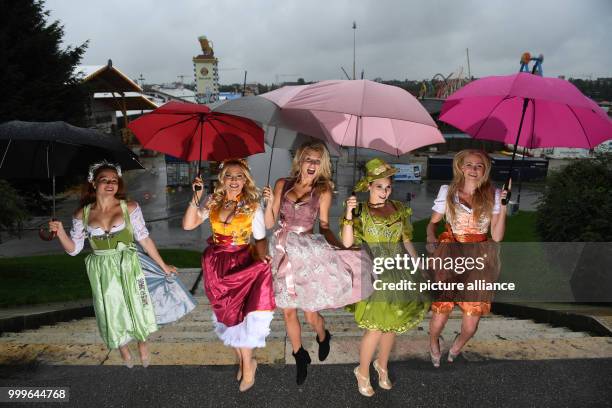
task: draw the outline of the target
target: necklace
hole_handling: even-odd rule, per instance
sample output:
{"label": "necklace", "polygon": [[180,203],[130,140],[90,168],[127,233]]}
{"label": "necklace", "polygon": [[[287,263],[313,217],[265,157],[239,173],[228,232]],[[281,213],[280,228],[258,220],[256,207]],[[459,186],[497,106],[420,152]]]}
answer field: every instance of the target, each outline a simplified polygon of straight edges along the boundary
{"label": "necklace", "polygon": [[228,209],[231,208],[235,203],[236,205],[237,201],[231,200],[224,200],[223,204],[223,208],[226,209]]}
{"label": "necklace", "polygon": [[383,207],[386,203],[386,202],[381,203],[377,203],[375,204],[368,201],[368,206],[371,208],[379,208]]}

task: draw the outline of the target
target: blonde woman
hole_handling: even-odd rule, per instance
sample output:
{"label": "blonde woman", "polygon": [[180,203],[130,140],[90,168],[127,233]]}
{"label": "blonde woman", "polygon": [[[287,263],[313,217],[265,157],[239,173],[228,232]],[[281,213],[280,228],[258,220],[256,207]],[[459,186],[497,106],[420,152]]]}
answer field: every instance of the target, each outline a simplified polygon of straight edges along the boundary
{"label": "blonde woman", "polygon": [[[253,356],[253,348],[265,346],[265,340],[270,331],[270,325],[275,307],[271,273],[267,251],[263,213],[259,203],[259,194],[247,165],[243,159],[224,160],[215,192],[209,196],[201,209],[198,205],[202,195],[203,180],[196,178],[193,183],[194,196],[187,209],[183,219],[183,229],[190,230],[197,228],[205,219],[210,218],[212,233],[202,258],[204,289],[212,307],[216,334],[226,345],[234,348],[239,361],[237,378],[240,382],[239,391],[246,391],[254,385],[257,363]],[[255,240],[255,251],[250,244],[252,235]]]}
{"label": "blonde woman", "polygon": [[[472,268],[456,267],[452,270],[439,268],[432,271],[434,278],[439,281],[461,283],[466,287],[468,283],[483,280],[487,282],[494,282],[499,274],[499,261],[497,243],[502,240],[505,232],[506,206],[501,204],[501,200],[507,196],[507,191],[496,190],[490,182],[491,160],[485,152],[478,150],[463,150],[455,155],[453,162],[453,180],[450,185],[442,185],[433,206],[433,213],[427,228],[428,251],[433,252],[434,258],[450,259],[473,258],[476,266],[479,257],[482,265]],[[439,367],[441,356],[439,338],[455,305],[459,306],[463,312],[461,331],[455,338],[449,350],[447,361],[452,363],[460,353],[462,348],[476,332],[481,316],[490,313],[492,295],[490,291],[445,290],[435,294],[431,309],[433,313],[430,323],[430,351],[433,367]],[[437,224],[446,217],[446,231],[436,238]],[[490,230],[492,241],[487,237]]]}
{"label": "blonde woman", "polygon": [[[301,329],[296,310],[302,308],[306,320],[316,333],[319,361],[325,360],[329,354],[331,334],[325,327],[325,320],[317,311],[327,309],[338,308],[355,302],[370,295],[372,288],[362,287],[360,271],[362,259],[358,251],[338,250],[331,246],[329,241],[339,248],[339,243],[329,228],[329,211],[332,200],[331,162],[329,154],[323,143],[306,143],[297,150],[294,158],[290,177],[277,180],[273,191],[269,186],[264,189],[263,196],[266,201],[265,218],[266,228],[273,228],[278,222],[271,245],[274,252],[272,262],[276,303],[283,310],[287,333],[291,342],[297,370],[296,382],[299,386],[306,380],[307,366],[311,361],[309,354],[302,346]],[[314,223],[318,217],[320,234],[314,234]]]}

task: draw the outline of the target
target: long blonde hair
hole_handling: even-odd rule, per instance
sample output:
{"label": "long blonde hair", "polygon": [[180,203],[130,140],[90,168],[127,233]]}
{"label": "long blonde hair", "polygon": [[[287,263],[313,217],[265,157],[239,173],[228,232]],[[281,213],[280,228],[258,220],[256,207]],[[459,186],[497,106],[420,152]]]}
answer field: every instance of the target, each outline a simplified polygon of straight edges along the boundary
{"label": "long blonde hair", "polygon": [[321,163],[314,181],[313,185],[320,193],[326,191],[333,191],[334,185],[332,181],[332,169],[330,155],[325,145],[320,142],[305,142],[297,150],[292,162],[291,171],[290,176],[299,182],[301,175],[301,166],[305,155],[308,150],[316,152],[321,155]]}
{"label": "long blonde hair", "polygon": [[230,166],[238,166],[244,175],[246,180],[241,192],[240,195],[246,206],[256,209],[259,204],[260,197],[260,193],[251,174],[246,160],[242,159],[229,159],[222,162],[222,168],[218,176],[218,180],[211,198],[207,206],[210,209],[219,207],[223,201],[226,192],[223,182]]}
{"label": "long blonde hair", "polygon": [[480,157],[484,164],[484,174],[472,197],[472,213],[475,220],[479,220],[482,215],[489,217],[491,216],[494,204],[494,190],[490,180],[490,174],[492,165],[490,157],[483,150],[467,149],[459,152],[454,156],[453,163],[453,180],[449,187],[446,201],[447,215],[450,221],[454,220],[456,208],[455,196],[459,190],[464,185],[465,179],[463,172],[462,167],[466,158],[470,155],[475,155]]}

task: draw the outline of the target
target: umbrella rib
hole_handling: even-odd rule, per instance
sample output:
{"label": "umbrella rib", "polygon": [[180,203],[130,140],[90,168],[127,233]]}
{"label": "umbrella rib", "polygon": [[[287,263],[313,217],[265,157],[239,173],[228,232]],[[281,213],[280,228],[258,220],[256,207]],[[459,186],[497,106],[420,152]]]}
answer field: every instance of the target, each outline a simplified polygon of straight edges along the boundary
{"label": "umbrella rib", "polygon": [[486,122],[497,108],[501,103],[508,99],[510,99],[510,97],[506,96],[498,102],[489,113],[482,122],[477,131],[475,132],[474,137],[475,138],[477,139],[480,131]]}
{"label": "umbrella rib", "polygon": [[566,105],[575,117],[581,128],[583,132],[589,146],[589,148],[592,148],[593,147],[590,141],[586,131],[584,128],[584,127],[579,118],[574,111],[571,106],[567,105]]}
{"label": "umbrella rib", "polygon": [[200,121],[198,121],[194,129],[189,138],[189,145],[187,151],[186,157],[188,158],[189,156],[189,154],[192,150],[193,142],[195,133],[197,132],[198,128],[200,125]]}
{"label": "umbrella rib", "polygon": [[1,169],[3,165],[7,154],[9,149],[12,142],[12,139],[9,139],[7,146],[4,153],[1,161],[0,162],[0,167]]}
{"label": "umbrella rib", "polygon": [[225,139],[215,126],[213,122],[213,121],[210,120],[208,121],[213,128],[217,133],[218,134],[220,139],[222,140],[226,147],[228,154],[232,153],[227,142]]}
{"label": "umbrella rib", "polygon": [[151,138],[151,139],[160,132],[174,126],[176,126],[189,121],[193,119],[194,117],[198,117],[200,115],[198,114],[190,114],[188,118],[185,119],[171,124],[160,128],[155,132]]}
{"label": "umbrella rib", "polygon": [[221,123],[239,130],[243,131],[248,132],[248,130],[234,124],[228,122],[220,118],[215,115],[214,117],[210,118],[209,123],[211,120],[215,120],[220,122]]}
{"label": "umbrella rib", "polygon": [[[301,111],[321,113],[334,113],[355,116],[359,116],[364,117],[364,116],[358,114],[334,110],[311,109],[305,108],[281,108],[289,111],[294,110]],[[388,116],[368,115],[365,117],[370,118],[374,118],[389,119],[401,121],[421,124],[427,126],[436,127],[430,124],[421,122],[414,120],[407,120],[407,119]]]}

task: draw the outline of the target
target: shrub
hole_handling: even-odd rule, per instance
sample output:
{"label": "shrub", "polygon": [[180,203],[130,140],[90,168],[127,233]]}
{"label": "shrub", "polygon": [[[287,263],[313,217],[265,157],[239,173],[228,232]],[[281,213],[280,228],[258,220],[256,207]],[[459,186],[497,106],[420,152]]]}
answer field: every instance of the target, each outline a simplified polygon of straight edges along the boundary
{"label": "shrub", "polygon": [[612,242],[612,198],[611,194],[612,178],[612,153],[600,155],[593,159],[576,161],[549,177],[544,194],[538,206],[536,222],[536,227],[543,241],[554,242]]}
{"label": "shrub", "polygon": [[22,199],[11,185],[6,181],[0,179],[0,197],[3,197],[0,201],[0,230],[7,230],[10,234],[15,233],[16,230],[27,217],[27,213],[24,209],[24,204]]}

